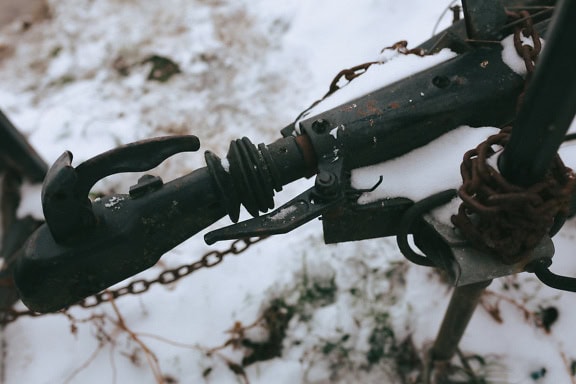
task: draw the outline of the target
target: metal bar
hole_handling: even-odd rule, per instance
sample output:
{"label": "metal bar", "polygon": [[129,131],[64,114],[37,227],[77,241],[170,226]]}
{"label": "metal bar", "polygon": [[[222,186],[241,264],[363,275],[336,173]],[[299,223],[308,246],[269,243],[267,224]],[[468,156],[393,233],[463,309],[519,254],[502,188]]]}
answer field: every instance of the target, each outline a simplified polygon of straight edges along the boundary
{"label": "metal bar", "polygon": [[17,250],[21,248],[25,241],[42,222],[29,216],[22,218],[17,217],[17,209],[20,203],[20,188],[23,178],[35,182],[41,182],[46,174],[48,166],[29,144],[12,123],[0,110],[0,256],[0,308],[11,307],[18,299],[16,288],[12,281],[13,261]]}
{"label": "metal bar", "polygon": [[500,0],[463,0],[462,3],[467,34],[469,39],[480,40],[492,40],[501,38],[502,28],[505,24],[507,20],[506,12]]}
{"label": "metal bar", "polygon": [[486,287],[493,281],[491,280],[481,282],[455,288],[435,342],[430,352],[431,362],[448,361],[455,355],[459,343]]}
{"label": "metal bar", "polygon": [[48,165],[44,161],[35,151],[2,111],[0,109],[0,169],[7,163],[7,168],[14,168],[22,176],[34,182],[41,182],[43,179],[48,169]]}
{"label": "metal bar", "polygon": [[542,179],[546,173],[576,113],[576,45],[572,42],[576,33],[576,0],[563,0],[557,7],[547,35],[546,44],[540,56],[532,79],[529,85],[509,142],[499,160],[500,171],[508,181],[521,186],[529,186]]}

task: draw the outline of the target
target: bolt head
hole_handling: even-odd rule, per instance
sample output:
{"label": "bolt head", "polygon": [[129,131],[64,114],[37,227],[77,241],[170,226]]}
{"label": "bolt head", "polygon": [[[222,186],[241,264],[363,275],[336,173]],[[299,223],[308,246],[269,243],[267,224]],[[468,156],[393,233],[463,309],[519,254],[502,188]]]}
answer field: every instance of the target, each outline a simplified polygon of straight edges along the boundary
{"label": "bolt head", "polygon": [[315,187],[317,191],[321,194],[326,196],[331,195],[337,192],[337,187],[338,185],[336,176],[332,172],[321,171],[317,176],[315,182]]}
{"label": "bolt head", "polygon": [[312,129],[317,133],[322,134],[320,133],[325,133],[328,129],[330,125],[330,123],[326,120],[322,119],[318,119],[312,123]]}
{"label": "bolt head", "polygon": [[323,171],[318,174],[317,179],[317,184],[324,186],[328,186],[332,185],[335,181],[335,177],[332,173]]}

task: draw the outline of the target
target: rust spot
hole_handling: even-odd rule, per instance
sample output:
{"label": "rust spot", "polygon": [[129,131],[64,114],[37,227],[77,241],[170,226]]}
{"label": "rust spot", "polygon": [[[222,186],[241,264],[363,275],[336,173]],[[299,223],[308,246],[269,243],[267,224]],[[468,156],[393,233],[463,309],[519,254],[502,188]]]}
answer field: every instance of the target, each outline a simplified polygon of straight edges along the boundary
{"label": "rust spot", "polygon": [[396,102],[393,102],[389,104],[389,107],[392,109],[396,109],[400,107],[400,104]]}
{"label": "rust spot", "polygon": [[318,161],[317,162],[316,156],[311,143],[307,135],[300,135],[296,137],[296,142],[298,146],[299,146],[301,150],[309,173],[305,177],[311,177],[316,173]]}
{"label": "rust spot", "polygon": [[357,104],[353,103],[348,105],[343,106],[340,110],[343,112],[346,112],[351,111],[357,108]]}
{"label": "rust spot", "polygon": [[376,100],[368,100],[365,105],[359,107],[358,110],[358,115],[361,116],[368,116],[372,115],[383,114],[383,112],[378,106],[378,104]]}
{"label": "rust spot", "polygon": [[464,85],[468,83],[467,79],[463,77],[459,76],[455,76],[453,79],[453,83],[457,84],[458,85]]}

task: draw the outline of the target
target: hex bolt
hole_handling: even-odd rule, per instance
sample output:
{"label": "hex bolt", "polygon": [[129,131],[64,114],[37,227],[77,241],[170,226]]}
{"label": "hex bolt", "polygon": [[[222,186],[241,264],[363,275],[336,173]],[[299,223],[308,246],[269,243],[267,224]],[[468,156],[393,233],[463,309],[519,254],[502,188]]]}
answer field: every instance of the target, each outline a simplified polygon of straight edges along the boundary
{"label": "hex bolt", "polygon": [[316,133],[320,134],[325,133],[328,129],[330,125],[329,121],[322,119],[318,119],[312,123],[312,128]]}
{"label": "hex bolt", "polygon": [[315,182],[315,187],[320,194],[325,195],[330,195],[336,192],[337,184],[337,178],[333,173],[325,171],[321,171],[317,176]]}

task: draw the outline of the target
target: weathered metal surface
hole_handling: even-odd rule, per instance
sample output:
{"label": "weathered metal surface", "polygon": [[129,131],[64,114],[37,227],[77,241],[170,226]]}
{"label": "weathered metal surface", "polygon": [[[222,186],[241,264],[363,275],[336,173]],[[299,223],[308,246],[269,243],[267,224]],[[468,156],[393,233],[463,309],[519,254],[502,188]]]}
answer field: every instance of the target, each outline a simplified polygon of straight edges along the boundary
{"label": "weathered metal surface", "polygon": [[464,286],[457,287],[453,292],[449,305],[447,309],[438,334],[434,344],[430,352],[430,356],[433,362],[448,361],[453,357],[456,352],[459,343],[478,304],[482,294],[487,286],[491,283],[491,279]]}
{"label": "weathered metal surface", "polygon": [[501,0],[463,0],[462,3],[468,39],[482,40],[486,41],[493,40],[500,40],[503,36],[503,28],[507,20],[507,16]]}
{"label": "weathered metal surface", "polygon": [[94,225],[96,221],[88,195],[94,184],[107,176],[119,173],[145,171],[154,168],[167,158],[177,153],[198,150],[200,145],[197,136],[180,136],[150,139],[122,146],[106,152],[84,162],[76,168],[71,167],[72,155],[69,151],[60,156],[47,173],[42,190],[42,205],[47,226],[57,242],[64,242]]}
{"label": "weathered metal surface", "polygon": [[432,215],[425,215],[424,223],[414,234],[415,243],[429,258],[433,260],[435,265],[446,270],[451,284],[455,286],[463,286],[518,273],[525,271],[527,265],[536,260],[553,258],[554,253],[554,244],[548,235],[544,237],[531,253],[527,254],[523,259],[511,264],[504,263],[501,257],[493,253],[480,251],[460,235],[451,225],[447,225],[438,221]]}
{"label": "weathered metal surface", "polygon": [[324,241],[328,244],[351,241],[392,236],[396,235],[398,230],[398,224],[405,212],[413,203],[411,200],[403,198],[396,198],[392,199],[387,199],[364,205],[352,204],[341,204],[327,211],[322,217],[322,221],[324,236]]}
{"label": "weathered metal surface", "polygon": [[205,167],[163,185],[160,189],[151,191],[134,199],[128,195],[114,195],[101,198],[91,205],[96,220],[93,226],[80,232],[65,242],[58,242],[52,235],[47,225],[43,226],[32,235],[16,265],[15,279],[23,301],[29,308],[39,312],[54,311],[75,303],[85,297],[96,293],[155,264],[164,253],[224,216],[226,212],[220,203],[214,190],[211,177]]}

